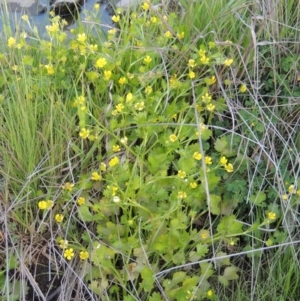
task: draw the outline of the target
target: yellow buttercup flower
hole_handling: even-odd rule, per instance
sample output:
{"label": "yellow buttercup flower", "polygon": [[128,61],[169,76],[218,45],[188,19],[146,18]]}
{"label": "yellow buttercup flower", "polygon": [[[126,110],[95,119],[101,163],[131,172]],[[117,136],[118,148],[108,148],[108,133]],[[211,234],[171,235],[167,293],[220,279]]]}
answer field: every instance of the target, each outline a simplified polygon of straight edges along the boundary
{"label": "yellow buttercup flower", "polygon": [[144,2],[142,6],[142,9],[146,11],[149,10],[150,6],[147,2]]}
{"label": "yellow buttercup flower", "polygon": [[62,238],[59,242],[59,247],[63,249],[67,247],[68,245],[68,241],[63,239]]}
{"label": "yellow buttercup flower", "polygon": [[225,156],[222,156],[220,160],[220,164],[223,166],[225,166],[227,164],[228,160]]}
{"label": "yellow buttercup flower", "polygon": [[179,170],[178,173],[178,177],[184,179],[186,176],[186,172],[185,171]]}
{"label": "yellow buttercup flower", "polygon": [[247,91],[247,86],[244,84],[242,84],[239,89],[240,92],[243,93]]}
{"label": "yellow buttercup flower", "polygon": [[187,196],[186,192],[180,191],[178,193],[178,198],[183,199],[187,197]]}
{"label": "yellow buttercup flower", "polygon": [[212,164],[212,158],[209,156],[205,156],[205,164],[210,165]]}
{"label": "yellow buttercup flower", "polygon": [[116,23],[120,21],[120,16],[117,16],[115,15],[111,17],[112,21]]}
{"label": "yellow buttercup flower", "polygon": [[152,59],[148,54],[143,60],[145,64],[149,64],[152,60]]}
{"label": "yellow buttercup flower", "polygon": [[175,142],[177,140],[177,136],[175,134],[171,134],[169,137],[169,139],[171,142]]}
{"label": "yellow buttercup flower", "polygon": [[196,76],[195,72],[191,71],[190,71],[188,75],[190,79],[194,79]]}
{"label": "yellow buttercup flower", "polygon": [[113,145],[112,150],[113,148],[113,152],[119,152],[121,149],[119,145]]}
{"label": "yellow buttercup flower", "polygon": [[233,172],[233,165],[230,163],[229,163],[224,166],[225,170],[229,173]]}
{"label": "yellow buttercup flower", "polygon": [[70,249],[66,249],[64,253],[64,257],[69,260],[70,260],[74,257],[74,253],[73,248],[68,248]]}
{"label": "yellow buttercup flower", "polygon": [[70,191],[72,191],[72,190],[74,186],[74,184],[69,182],[66,182],[63,186],[62,184],[62,189]]}
{"label": "yellow buttercup flower", "polygon": [[104,57],[100,58],[96,61],[95,67],[99,68],[103,68],[107,63],[107,62],[106,58],[102,58]]}
{"label": "yellow buttercup flower", "polygon": [[46,200],[43,200],[39,202],[38,205],[39,209],[44,210],[51,208],[53,205],[53,201],[49,200],[45,201]]}
{"label": "yellow buttercup flower", "polygon": [[7,42],[8,46],[9,47],[11,48],[14,47],[16,43],[16,39],[12,37],[11,36],[8,40],[8,44]]}
{"label": "yellow buttercup flower", "polygon": [[81,43],[84,43],[87,38],[86,34],[84,33],[80,34],[78,34],[77,37],[77,41]]}
{"label": "yellow buttercup flower", "polygon": [[101,179],[101,175],[97,172],[93,172],[91,178],[91,180],[96,181],[102,180]]}
{"label": "yellow buttercup flower", "polygon": [[90,130],[88,130],[84,128],[83,127],[80,131],[79,136],[84,139],[87,139],[88,138],[90,134]]}
{"label": "yellow buttercup flower", "polygon": [[269,220],[275,220],[276,218],[276,213],[272,212],[269,212],[267,215]]}
{"label": "yellow buttercup flower", "polygon": [[110,167],[112,167],[118,164],[119,162],[119,161],[118,157],[115,157],[111,159],[108,164],[109,164]]}
{"label": "yellow buttercup flower", "polygon": [[84,197],[79,197],[77,201],[77,204],[80,206],[82,206],[85,202],[86,201]]}
{"label": "yellow buttercup flower", "polygon": [[56,214],[55,217],[56,222],[61,223],[63,221],[64,217],[62,214]]}
{"label": "yellow buttercup flower", "polygon": [[194,159],[199,161],[200,160],[202,159],[202,154],[199,152],[194,152],[193,157]]}
{"label": "yellow buttercup flower", "polygon": [[224,65],[229,67],[233,62],[233,59],[227,59],[224,61]]}
{"label": "yellow buttercup flower", "polygon": [[86,251],[81,251],[79,255],[79,256],[81,260],[85,260],[89,258],[89,253]]}

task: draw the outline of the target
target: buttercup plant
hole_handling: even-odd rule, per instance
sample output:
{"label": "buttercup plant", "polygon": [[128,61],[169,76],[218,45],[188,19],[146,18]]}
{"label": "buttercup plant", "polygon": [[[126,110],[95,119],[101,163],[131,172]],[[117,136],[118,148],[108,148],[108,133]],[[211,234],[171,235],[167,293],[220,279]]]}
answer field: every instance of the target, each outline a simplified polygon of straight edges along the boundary
{"label": "buttercup plant", "polygon": [[[187,5],[185,14],[179,18],[178,14],[154,9],[152,1],[144,1],[137,10],[129,13],[116,12],[111,19],[118,27],[109,30],[106,37],[95,35],[82,26],[71,30],[68,39],[63,29],[64,21],[54,16],[46,29],[48,39],[37,38],[32,45],[21,35],[9,36],[5,45],[11,61],[0,55],[1,66],[6,82],[1,87],[1,106],[3,130],[1,144],[12,157],[7,157],[5,175],[7,183],[13,178],[22,180],[10,185],[7,195],[15,205],[12,217],[24,225],[20,218],[21,212],[26,212],[24,233],[33,233],[36,228],[39,236],[50,234],[51,252],[64,269],[68,269],[82,290],[78,295],[82,299],[88,295],[96,300],[218,300],[222,287],[228,294],[229,288],[244,281],[245,273],[238,259],[247,254],[253,262],[251,273],[263,251],[286,240],[291,232],[279,228],[287,221],[287,215],[294,216],[299,202],[300,184],[296,174],[281,173],[281,167],[274,157],[265,155],[267,150],[259,144],[266,139],[261,119],[273,120],[275,111],[265,113],[253,96],[257,91],[248,78],[237,79],[235,69],[242,65],[239,48],[229,41],[222,42],[210,34],[194,36],[187,24],[191,23]],[[23,160],[25,147],[29,151],[29,160]],[[22,119],[23,123],[17,128],[12,125]],[[201,10],[203,3],[192,3]],[[290,164],[286,156],[281,161]],[[255,247],[261,250],[255,256]]]}

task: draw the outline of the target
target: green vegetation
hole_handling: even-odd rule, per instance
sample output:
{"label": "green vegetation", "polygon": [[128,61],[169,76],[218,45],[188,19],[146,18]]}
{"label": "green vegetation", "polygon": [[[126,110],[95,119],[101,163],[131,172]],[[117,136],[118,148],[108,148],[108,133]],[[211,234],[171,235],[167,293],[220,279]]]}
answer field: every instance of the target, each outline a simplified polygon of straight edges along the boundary
{"label": "green vegetation", "polygon": [[[6,43],[2,43],[0,86],[1,221],[0,278],[1,300],[24,300],[29,291],[46,296],[52,293],[62,294],[59,300],[177,300],[298,300],[300,296],[299,254],[299,211],[300,190],[299,163],[300,135],[298,130],[300,121],[298,53],[299,41],[297,3],[281,0],[267,8],[267,2],[205,0],[201,1],[181,0],[185,13],[154,11],[147,1],[136,11],[128,13],[116,12],[112,19],[118,26],[104,33],[97,17],[98,5],[88,19],[69,33],[63,31],[64,21],[55,16],[46,30],[49,38],[43,39],[37,34],[18,31],[13,35],[7,30]],[[46,290],[38,285],[37,269],[41,266],[47,267],[43,277],[48,280],[61,278],[55,287]],[[22,16],[22,22],[30,27],[27,16]]]}

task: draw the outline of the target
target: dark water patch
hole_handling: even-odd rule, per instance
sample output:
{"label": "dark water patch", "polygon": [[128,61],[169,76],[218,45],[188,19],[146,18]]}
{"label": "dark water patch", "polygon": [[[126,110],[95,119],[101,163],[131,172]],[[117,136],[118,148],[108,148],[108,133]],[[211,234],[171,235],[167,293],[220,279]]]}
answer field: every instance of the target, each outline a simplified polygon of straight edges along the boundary
{"label": "dark water patch", "polygon": [[[46,26],[51,24],[49,13],[51,9],[51,4],[49,0],[40,0],[39,6],[35,5],[29,8],[18,5],[14,2],[7,6],[8,12],[5,5],[0,6],[0,31],[3,37],[3,31],[11,29],[11,33],[18,31],[24,31],[29,34],[34,31],[42,38],[47,38]],[[57,9],[56,13],[61,13],[63,18],[68,22],[66,29],[69,30],[78,26],[78,20],[80,19],[85,27],[97,28],[105,31],[113,26],[109,12],[107,10],[107,4],[100,4],[100,9],[95,11],[94,5],[100,1],[98,0],[85,0],[77,10],[79,14],[67,14],[66,10],[59,12]],[[28,15],[28,23],[20,19],[24,15]],[[91,20],[91,15],[94,18]],[[7,26],[9,24],[9,29]]]}

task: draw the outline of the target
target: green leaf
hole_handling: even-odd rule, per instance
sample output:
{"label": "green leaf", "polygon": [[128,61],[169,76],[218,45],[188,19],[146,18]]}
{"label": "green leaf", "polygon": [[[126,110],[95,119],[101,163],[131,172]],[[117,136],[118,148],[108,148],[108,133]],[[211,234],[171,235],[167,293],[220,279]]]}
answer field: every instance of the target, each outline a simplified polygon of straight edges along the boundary
{"label": "green leaf", "polygon": [[221,201],[221,197],[217,195],[210,194],[209,204],[210,210],[211,213],[215,215],[219,215],[220,213],[220,205],[219,205]]}
{"label": "green leaf", "polygon": [[154,281],[153,272],[150,268],[146,267],[144,267],[141,272],[141,276],[143,280],[142,281],[141,286],[144,290],[145,292],[149,292],[153,289],[154,285]]}
{"label": "green leaf", "polygon": [[89,222],[94,220],[93,215],[90,211],[89,208],[89,206],[84,204],[85,205],[80,206],[78,209],[78,214],[80,219],[84,222]]}
{"label": "green leaf", "polygon": [[196,248],[197,250],[197,255],[201,258],[205,256],[208,252],[209,250],[207,245],[205,244],[197,244]]}
{"label": "green leaf", "polygon": [[224,285],[224,286],[228,286],[229,285],[229,281],[233,280],[237,280],[239,277],[237,273],[238,272],[238,268],[234,266],[230,266],[225,268],[224,273],[223,275],[218,277],[220,283]]}
{"label": "green leaf", "polygon": [[241,234],[243,231],[242,226],[244,225],[238,221],[236,219],[235,215],[231,215],[229,216],[224,216],[221,220],[217,227],[217,232],[220,234],[226,235],[230,235]]}
{"label": "green leaf", "polygon": [[264,201],[266,200],[266,196],[265,192],[261,191],[259,191],[256,195],[252,195],[249,200],[250,200],[251,203],[257,206],[264,207],[265,205]]}
{"label": "green leaf", "polygon": [[[216,263],[217,267],[221,267],[225,265],[231,265],[230,260],[230,259],[228,256],[227,258],[221,259],[216,260]],[[220,257],[225,256],[228,254],[224,252],[218,252],[216,255],[216,257]]]}
{"label": "green leaf", "polygon": [[217,139],[214,146],[215,150],[219,152],[221,154],[226,156],[227,157],[231,157],[235,155],[236,153],[236,151],[234,151],[232,146],[229,143],[226,137],[222,137],[222,138]]}
{"label": "green leaf", "polygon": [[159,293],[156,292],[154,293],[149,297],[149,301],[162,301],[161,296]]}

